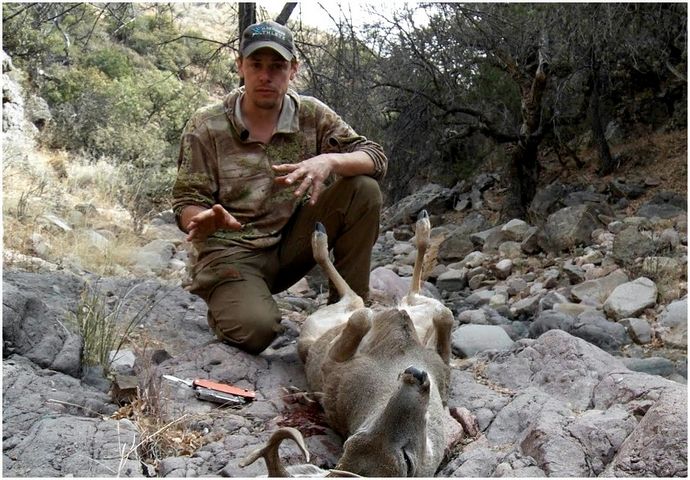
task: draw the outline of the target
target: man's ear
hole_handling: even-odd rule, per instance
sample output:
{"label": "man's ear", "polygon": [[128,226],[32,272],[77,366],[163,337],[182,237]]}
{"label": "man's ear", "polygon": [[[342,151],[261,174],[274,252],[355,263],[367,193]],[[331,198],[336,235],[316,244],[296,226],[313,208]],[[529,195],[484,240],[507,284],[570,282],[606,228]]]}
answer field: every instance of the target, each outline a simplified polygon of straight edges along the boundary
{"label": "man's ear", "polygon": [[240,77],[241,78],[245,77],[244,76],[242,67],[243,61],[242,57],[241,56],[237,56],[235,61],[236,63],[237,70]]}
{"label": "man's ear", "polygon": [[290,80],[294,80],[294,79],[297,74],[299,65],[297,61],[293,59],[290,63]]}

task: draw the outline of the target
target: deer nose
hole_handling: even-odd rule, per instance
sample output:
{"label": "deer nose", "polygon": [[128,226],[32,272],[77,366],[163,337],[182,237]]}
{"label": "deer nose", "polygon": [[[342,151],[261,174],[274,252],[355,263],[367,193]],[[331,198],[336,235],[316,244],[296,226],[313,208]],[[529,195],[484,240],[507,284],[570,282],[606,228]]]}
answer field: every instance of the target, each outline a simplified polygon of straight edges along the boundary
{"label": "deer nose", "polygon": [[403,373],[407,375],[411,375],[416,382],[421,386],[428,382],[428,375],[426,371],[417,368],[413,366],[409,366]]}

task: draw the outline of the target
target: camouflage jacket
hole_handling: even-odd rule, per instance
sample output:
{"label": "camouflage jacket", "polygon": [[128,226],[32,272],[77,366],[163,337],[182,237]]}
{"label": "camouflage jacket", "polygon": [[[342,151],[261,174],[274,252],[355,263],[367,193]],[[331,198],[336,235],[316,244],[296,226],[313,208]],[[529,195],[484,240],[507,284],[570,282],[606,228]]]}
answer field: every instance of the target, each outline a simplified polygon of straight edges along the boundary
{"label": "camouflage jacket", "polygon": [[387,169],[387,158],[379,145],[359,135],[334,112],[319,100],[287,91],[276,130],[268,145],[252,140],[242,121],[239,105],[243,89],[239,88],[227,95],[223,102],[211,105],[198,110],[187,123],[181,138],[177,178],[173,188],[173,207],[179,227],[181,211],[187,206],[193,205],[209,208],[218,202],[245,227],[240,231],[220,230],[195,246],[199,260],[208,254],[216,252],[212,257],[238,250],[264,248],[275,245],[280,241],[282,229],[304,198],[296,198],[293,193],[297,186],[281,187],[274,184],[275,174],[270,167],[275,164],[296,163],[323,153],[365,151],[372,159],[375,166],[373,177],[380,181]]}

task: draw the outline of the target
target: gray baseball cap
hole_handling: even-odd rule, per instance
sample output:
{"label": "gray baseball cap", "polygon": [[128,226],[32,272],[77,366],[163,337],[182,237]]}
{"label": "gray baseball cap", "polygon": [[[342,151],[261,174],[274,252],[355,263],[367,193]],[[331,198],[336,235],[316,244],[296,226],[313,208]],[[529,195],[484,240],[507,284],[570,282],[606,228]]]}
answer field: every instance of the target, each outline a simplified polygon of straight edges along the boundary
{"label": "gray baseball cap", "polygon": [[290,61],[295,57],[295,47],[292,34],[288,28],[273,21],[266,21],[250,25],[243,31],[240,47],[240,52],[244,59],[260,48],[271,48],[287,60]]}

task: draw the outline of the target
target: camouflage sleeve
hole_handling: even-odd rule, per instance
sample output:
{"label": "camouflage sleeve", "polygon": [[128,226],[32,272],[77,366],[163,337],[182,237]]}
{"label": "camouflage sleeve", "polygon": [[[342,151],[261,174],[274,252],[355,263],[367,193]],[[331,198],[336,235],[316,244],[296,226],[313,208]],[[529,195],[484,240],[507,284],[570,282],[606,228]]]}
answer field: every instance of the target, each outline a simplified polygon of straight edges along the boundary
{"label": "camouflage sleeve", "polygon": [[317,120],[317,132],[319,139],[321,153],[348,153],[356,151],[362,151],[368,154],[373,160],[375,171],[371,176],[377,180],[381,180],[386,175],[388,160],[381,146],[363,136],[359,135],[338,115],[332,110],[324,104],[320,104],[321,108],[320,114]]}
{"label": "camouflage sleeve", "polygon": [[213,165],[214,157],[202,141],[192,118],[188,123],[181,137],[178,161],[178,172],[173,188],[173,209],[178,227],[184,231],[180,222],[181,211],[188,206],[200,206],[206,208],[211,208],[215,202],[214,197],[217,181],[215,177]]}

